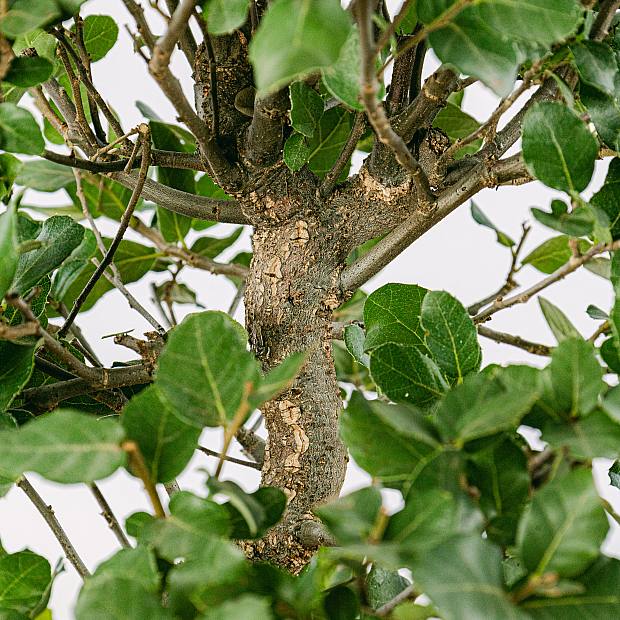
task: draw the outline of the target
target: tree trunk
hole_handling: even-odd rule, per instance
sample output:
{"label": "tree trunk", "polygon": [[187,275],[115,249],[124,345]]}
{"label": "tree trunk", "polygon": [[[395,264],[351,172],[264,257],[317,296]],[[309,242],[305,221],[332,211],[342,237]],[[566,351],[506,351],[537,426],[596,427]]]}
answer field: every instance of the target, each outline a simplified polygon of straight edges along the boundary
{"label": "tree trunk", "polygon": [[344,479],[347,460],[346,451],[339,437],[338,420],[342,404],[331,351],[332,312],[341,302],[338,279],[344,257],[330,233],[330,223],[320,219],[321,210],[313,201],[317,187],[293,188],[300,180],[285,173],[284,193],[275,199],[272,191],[260,197],[253,195],[253,212],[262,211],[253,234],[253,257],[245,295],[246,323],[252,349],[267,371],[295,351],[308,351],[308,359],[292,388],[263,407],[268,439],[262,473],[262,484],[282,488],[289,499],[285,519],[262,540],[244,547],[249,556],[273,562],[297,573],[313,554],[298,542],[297,535],[301,523],[312,518],[311,511],[318,504],[338,495]]}

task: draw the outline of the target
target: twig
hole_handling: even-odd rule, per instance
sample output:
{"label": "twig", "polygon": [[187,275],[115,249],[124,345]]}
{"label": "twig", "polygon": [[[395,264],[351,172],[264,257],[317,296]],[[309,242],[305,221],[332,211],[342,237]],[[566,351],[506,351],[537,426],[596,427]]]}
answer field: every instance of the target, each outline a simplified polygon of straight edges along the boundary
{"label": "twig", "polygon": [[156,229],[146,226],[139,218],[133,217],[131,223],[132,229],[151,241],[163,253],[169,256],[177,258],[193,267],[211,272],[211,273],[246,278],[248,271],[247,267],[233,263],[220,263],[214,260],[173,244],[166,242],[162,235]]}
{"label": "twig", "polygon": [[518,336],[493,330],[480,324],[477,328],[479,334],[484,337],[495,341],[496,342],[510,345],[524,350],[534,355],[543,356],[550,356],[553,349],[546,345],[529,341]]}
{"label": "twig", "polygon": [[337,182],[344,168],[354,151],[359,140],[364,132],[366,125],[364,114],[358,113],[355,118],[354,124],[351,132],[338,158],[330,170],[326,175],[320,188],[320,194],[324,197],[331,193]]}
{"label": "twig", "polygon": [[620,0],[604,0],[598,4],[600,4],[597,16],[590,32],[590,38],[596,41],[600,41],[605,38],[608,32],[615,15],[620,5]]}
{"label": "twig", "polygon": [[142,124],[140,128],[142,148],[142,159],[138,181],[134,189],[121,219],[118,231],[101,262],[75,301],[70,313],[59,332],[59,337],[63,337],[67,332],[79,312],[81,307],[105,270],[109,266],[120,243],[129,225],[131,217],[140,197],[147,176],[150,160],[149,154],[150,150],[150,131],[148,125]]}
{"label": "twig", "polygon": [[150,476],[148,469],[138,445],[133,441],[125,441],[122,445],[123,450],[128,454],[130,465],[136,474],[142,481],[152,504],[155,514],[157,518],[165,518],[165,512],[157,491],[156,487]]}
{"label": "twig", "polygon": [[369,120],[380,141],[388,146],[393,152],[397,160],[410,175],[415,186],[417,198],[421,211],[429,212],[436,200],[431,191],[428,179],[421,165],[411,152],[404,141],[393,129],[382,105],[377,99],[378,83],[375,72],[375,59],[373,35],[371,1],[367,0],[360,0],[358,5],[360,36],[362,55],[361,98]]}
{"label": "twig", "polygon": [[374,613],[375,616],[380,617],[386,617],[402,602],[410,598],[417,596],[417,593],[413,584],[411,584],[403,590],[392,599],[377,609]]}
{"label": "twig", "polygon": [[193,12],[196,5],[196,0],[180,0],[170,19],[166,30],[162,36],[158,39],[154,47],[151,61],[152,69],[156,74],[169,65],[171,55],[178,41],[187,28],[188,22]]}
{"label": "twig", "polygon": [[51,506],[46,504],[42,498],[36,490],[23,475],[16,483],[22,490],[30,500],[48,525],[62,548],[66,556],[81,577],[85,579],[91,575],[56,517]]}
{"label": "twig", "polygon": [[120,545],[125,548],[130,548],[131,546],[125,534],[105,497],[97,485],[93,482],[88,487],[102,510],[101,514],[106,521],[109,527],[117,539]]}
{"label": "twig", "polygon": [[611,325],[609,320],[605,320],[604,322],[599,325],[599,326],[588,339],[589,342],[595,343],[599,336],[605,334],[610,331]]}
{"label": "twig", "polygon": [[411,6],[413,0],[405,0],[400,8],[399,12],[391,22],[390,22],[381,35],[378,40],[375,47],[375,54],[378,54],[390,40],[390,39],[395,33],[398,27],[406,16]]}
{"label": "twig", "polygon": [[541,291],[572,273],[598,255],[608,251],[614,251],[620,248],[620,239],[609,244],[597,244],[593,246],[585,253],[578,257],[573,257],[563,266],[550,275],[526,290],[518,294],[506,299],[496,300],[490,307],[473,317],[474,323],[480,323],[489,319],[493,314],[517,304],[524,303]]}
{"label": "twig", "polygon": [[[259,470],[261,469],[261,464],[254,462],[239,459],[226,455],[223,460],[233,463],[251,468]],[[202,446],[198,446],[198,450],[210,456],[221,458],[221,453],[214,451]]]}
{"label": "twig", "polygon": [[246,285],[244,280],[238,287],[235,295],[231,303],[227,313],[233,318],[236,313],[239,306],[244,296]]}
{"label": "twig", "polygon": [[225,428],[223,444],[214,476],[217,480],[221,473],[224,462],[226,458],[228,449],[233,438],[243,423],[250,410],[250,406],[248,398],[252,388],[252,383],[248,381],[244,387],[243,396],[238,408],[233,417],[232,421]]}
{"label": "twig", "polygon": [[209,94],[211,102],[212,122],[212,126],[211,130],[216,141],[219,137],[219,107],[217,91],[217,65],[215,60],[215,56],[211,40],[209,33],[205,29],[204,34],[204,43],[209,65],[209,79],[210,83]]}
{"label": "twig", "polygon": [[[193,69],[194,67],[197,45],[189,25],[189,23],[183,31],[179,39],[179,45],[187,60],[190,67]],[[166,0],[166,4],[172,16],[178,5],[178,0]]]}
{"label": "twig", "polygon": [[96,162],[98,158],[102,155],[107,153],[113,149],[119,144],[123,142],[128,138],[138,133],[138,128],[136,127],[127,132],[101,147],[90,157],[90,161]]}

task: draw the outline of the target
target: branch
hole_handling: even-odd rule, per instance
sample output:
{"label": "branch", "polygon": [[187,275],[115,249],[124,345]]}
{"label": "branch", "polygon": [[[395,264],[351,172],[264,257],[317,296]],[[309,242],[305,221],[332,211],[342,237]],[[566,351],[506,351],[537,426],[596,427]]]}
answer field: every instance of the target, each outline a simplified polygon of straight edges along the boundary
{"label": "branch", "polygon": [[[227,455],[225,455],[224,460],[240,465],[259,470],[261,469],[262,465],[258,463],[235,458]],[[221,454],[208,448],[199,445],[198,450],[210,456],[220,458]]]}
{"label": "branch", "polygon": [[284,134],[284,121],[289,104],[288,87],[261,98],[256,97],[251,124],[247,131],[247,154],[250,161],[256,164],[271,164],[281,151]]}
{"label": "branch", "polygon": [[608,251],[614,251],[620,248],[620,239],[608,244],[599,244],[592,246],[585,254],[578,256],[572,256],[570,260],[563,266],[550,275],[526,290],[509,298],[496,300],[490,307],[476,315],[472,320],[476,323],[480,323],[486,321],[494,314],[499,311],[521,303],[525,303],[535,295],[549,286],[561,280],[568,275],[572,273],[598,255]]}
{"label": "branch", "polygon": [[134,441],[125,441],[122,445],[123,450],[126,452],[129,458],[129,463],[136,476],[141,479],[154,509],[155,517],[164,519],[166,515],[154,482],[151,477],[139,447]]}
{"label": "branch", "polygon": [[152,72],[159,73],[169,66],[171,55],[177,43],[181,37],[187,30],[188,23],[196,5],[196,0],[180,0],[171,16],[166,31],[157,41],[153,51],[152,57],[150,62]]}
{"label": "branch", "polygon": [[142,123],[140,127],[142,152],[142,159],[139,176],[136,184],[120,222],[119,228],[104,257],[77,298],[65,322],[58,333],[59,337],[64,337],[79,312],[81,307],[105,270],[111,263],[129,225],[131,217],[140,197],[148,172],[150,161],[151,136],[149,126]]}
{"label": "branch", "polygon": [[47,505],[45,502],[28,480],[23,475],[16,483],[22,490],[30,500],[48,525],[62,548],[66,556],[81,577],[85,579],[91,575],[56,517],[51,506]]}
{"label": "branch", "polygon": [[606,36],[617,11],[620,6],[620,0],[604,0],[598,4],[600,4],[597,16],[590,32],[590,37],[592,40],[599,41],[603,40]]}
{"label": "branch", "polygon": [[374,615],[378,617],[386,617],[402,602],[410,598],[417,596],[417,593],[413,584],[408,586],[392,599],[376,610]]}
{"label": "branch", "polygon": [[[209,198],[189,193],[166,186],[147,178],[142,189],[142,196],[146,199],[154,202],[161,207],[180,214],[197,219],[238,224],[250,224],[241,210],[237,202],[233,200],[228,200]],[[110,174],[110,178],[133,190],[137,186],[138,179],[135,174],[121,172]]]}
{"label": "branch", "polygon": [[265,446],[265,441],[254,432],[245,428],[240,428],[236,434],[236,438],[246,454],[252,458],[259,464],[262,466],[264,458]]}
{"label": "branch", "polygon": [[117,539],[120,545],[124,548],[132,548],[121,526],[104,496],[99,488],[95,483],[90,483],[89,488],[94,496],[102,511],[101,514],[106,521],[109,527]]}
{"label": "branch", "polygon": [[[193,69],[194,65],[197,46],[190,27],[188,24],[179,37],[179,46],[186,57],[190,67]],[[166,0],[166,4],[171,14],[173,14],[179,4],[177,0]]]}
{"label": "branch", "polygon": [[404,141],[393,129],[382,105],[377,99],[378,89],[378,83],[375,72],[375,60],[371,3],[370,0],[363,0],[358,5],[360,37],[362,55],[361,98],[369,120],[380,141],[388,146],[393,152],[397,160],[407,171],[413,180],[420,209],[424,211],[429,211],[436,200],[431,191],[428,179],[418,160],[414,157]]}
{"label": "branch", "polygon": [[164,238],[156,229],[148,227],[140,220],[136,217],[134,217],[131,224],[132,228],[146,238],[153,242],[160,251],[169,256],[177,258],[189,265],[196,268],[205,270],[215,274],[234,276],[245,278],[248,273],[248,268],[244,266],[233,263],[220,263],[214,260],[173,244],[166,242]]}
{"label": "branch", "polygon": [[496,342],[510,345],[524,350],[534,355],[543,356],[550,356],[552,352],[552,348],[546,345],[529,341],[518,336],[493,330],[480,324],[477,328],[480,335]]}

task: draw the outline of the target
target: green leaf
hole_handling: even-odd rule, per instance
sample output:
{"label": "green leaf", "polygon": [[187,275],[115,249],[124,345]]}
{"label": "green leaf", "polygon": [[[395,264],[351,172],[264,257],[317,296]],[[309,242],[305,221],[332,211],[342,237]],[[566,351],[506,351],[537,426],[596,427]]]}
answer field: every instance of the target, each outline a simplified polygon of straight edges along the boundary
{"label": "green leaf", "polygon": [[410,585],[410,581],[395,571],[385,569],[374,563],[366,579],[366,586],[369,604],[371,608],[376,610],[396,597],[401,592]]}
{"label": "green leaf", "polygon": [[370,369],[372,378],[375,382],[389,398],[397,402],[407,402],[420,405],[429,403],[442,396],[448,386],[444,378],[435,362],[421,353],[415,346],[390,343],[386,343],[370,351]]}
{"label": "green leaf", "polygon": [[610,229],[613,240],[620,238],[620,158],[614,158],[610,164],[604,186],[591,198],[591,204],[602,209],[607,215],[610,221]]}
{"label": "green leaf", "polygon": [[620,102],[616,97],[609,95],[595,87],[591,87],[586,84],[581,84],[579,93],[581,101],[586,108],[600,138],[607,146],[616,151],[620,150]]}
{"label": "green leaf", "polygon": [[471,207],[471,211],[472,217],[477,223],[490,229],[496,232],[497,242],[507,247],[511,247],[515,245],[515,242],[507,235],[498,229],[487,217],[472,200]]}
{"label": "green leaf", "polygon": [[248,12],[248,0],[208,0],[205,2],[206,16],[206,21],[209,33],[216,35],[221,35],[231,33],[241,27],[246,20]]}
{"label": "green leaf", "polygon": [[586,312],[589,317],[595,320],[605,320],[609,318],[607,313],[600,308],[592,304],[587,306]]}
{"label": "green leaf", "polygon": [[5,102],[0,104],[0,149],[10,152],[20,153],[30,155],[39,155],[43,153],[45,145],[40,129],[32,115],[26,110],[17,106],[12,103]]}
{"label": "green leaf", "polygon": [[[522,259],[522,264],[529,264],[543,273],[551,274],[569,261],[572,255],[568,236],[560,235],[549,239],[533,250],[528,255]],[[580,250],[587,249],[590,245],[583,239],[579,244]]]}
{"label": "green leaf", "polygon": [[344,341],[349,352],[355,359],[359,363],[368,368],[370,365],[370,357],[364,350],[365,335],[363,329],[356,324],[345,325],[344,334]]}
{"label": "green leaf", "polygon": [[84,19],[83,26],[83,34],[84,44],[92,62],[96,62],[102,59],[111,49],[117,41],[119,30],[118,26],[113,18],[107,15],[89,15]]}
{"label": "green leaf", "polygon": [[[382,478],[406,478],[420,471],[441,449],[438,439],[424,415],[412,408],[401,406],[388,405],[379,401],[368,401],[359,393],[354,391],[346,409],[341,417],[341,435],[357,464],[371,475]],[[390,424],[391,418],[398,417],[403,427],[410,429],[410,434],[405,434]],[[390,446],[390,450],[386,451],[384,446]]]}
{"label": "green leaf", "polygon": [[388,343],[408,344],[417,347],[422,352],[428,352],[425,341],[425,332],[420,323],[420,318],[424,296],[427,294],[427,289],[415,285],[397,284],[387,284],[373,292],[366,300],[364,307],[364,322],[367,335],[365,345],[365,350],[370,351],[377,346]]}
{"label": "green leaf", "polygon": [[152,480],[159,482],[169,482],[182,472],[192,457],[197,445],[201,430],[181,420],[156,383],[132,398],[124,409],[121,420],[127,438],[136,442],[144,458]]}
{"label": "green leaf", "polygon": [[269,599],[251,594],[243,594],[240,596],[236,597],[234,601],[228,601],[216,606],[209,608],[205,613],[198,617],[198,620],[239,620],[242,618],[252,618],[252,620],[273,620],[273,616]]}
{"label": "green leaf", "polygon": [[11,610],[25,614],[35,610],[45,595],[51,582],[52,577],[50,564],[46,559],[27,549],[13,554],[0,554],[0,610]]}
{"label": "green leaf", "polygon": [[577,330],[563,312],[559,308],[543,297],[538,297],[538,302],[544,317],[558,343],[569,338],[580,338],[581,336]]}
{"label": "green leaf", "polygon": [[594,225],[594,216],[587,207],[579,207],[572,210],[569,214],[567,205],[561,200],[554,199],[551,204],[552,214],[536,208],[531,209],[532,215],[542,224],[564,234],[572,237],[576,237],[588,235],[592,232]]}
{"label": "green leaf", "polygon": [[15,478],[27,471],[33,471],[53,481],[68,484],[80,482],[92,482],[106,477],[125,464],[125,453],[120,446],[124,433],[118,421],[107,418],[98,419],[86,414],[67,409],[61,409],[40,417],[25,425],[17,431],[4,431],[0,432],[3,449],[0,455],[0,469]]}
{"label": "green leaf", "polygon": [[340,545],[355,544],[366,542],[372,531],[382,505],[381,493],[378,488],[373,486],[364,488],[332,501],[313,510],[334,536]]}
{"label": "green leaf", "polygon": [[618,72],[618,65],[613,50],[607,45],[601,42],[586,40],[571,47],[577,69],[578,69],[582,82],[599,89],[604,92],[610,95],[614,95],[615,91],[615,78]]}
{"label": "green leaf", "polygon": [[497,368],[492,371],[467,377],[462,384],[450,390],[440,404],[436,414],[437,426],[444,437],[460,446],[469,441],[494,434],[503,430],[515,429],[524,415],[530,410],[540,395],[538,369],[526,366],[513,365],[505,368]]}
{"label": "green leaf", "polygon": [[348,587],[344,585],[340,585],[330,589],[324,601],[324,608],[328,618],[331,620],[354,620],[359,617],[359,608],[360,604],[357,595]]}
{"label": "green leaf", "polygon": [[298,77],[331,65],[337,61],[341,50],[347,39],[351,26],[348,15],[337,0],[304,0],[300,3],[296,0],[279,0],[271,4],[250,44],[250,59],[253,65],[257,88],[260,93],[276,90]]}
{"label": "green leaf", "polygon": [[0,30],[5,34],[12,38],[27,33],[60,17],[60,12],[56,3],[54,0],[15,0],[11,5],[4,17],[0,21]]}
{"label": "green leaf", "polygon": [[17,214],[16,207],[12,204],[4,214],[0,215],[0,302],[10,288],[16,271],[19,259],[17,231]]}
{"label": "green leaf", "polygon": [[10,196],[14,182],[22,166],[22,162],[14,156],[7,153],[2,153],[0,156],[0,200],[7,202]]}
{"label": "green leaf", "polygon": [[23,163],[22,167],[16,179],[16,183],[25,187],[36,190],[46,192],[54,192],[76,181],[71,168],[45,160],[32,160]]}
{"label": "green leaf", "polygon": [[198,238],[191,247],[191,251],[202,256],[212,259],[214,259],[219,256],[222,252],[235,243],[243,232],[243,227],[238,227],[229,235],[225,237],[210,237],[206,236]]}
{"label": "green leaf", "polygon": [[[325,176],[335,163],[348,139],[351,131],[352,121],[352,114],[339,108],[333,108],[325,113],[320,120],[317,131],[307,141],[309,152],[307,159],[309,169],[320,177]],[[319,0],[306,0],[310,2]]]}
{"label": "green leaf", "polygon": [[[446,106],[438,113],[433,122],[433,127],[439,128],[446,133],[452,142],[468,136],[479,128],[480,124],[473,117],[466,113],[457,105],[449,101]],[[464,155],[478,151],[482,143],[481,138],[457,151],[455,158],[458,159]],[[474,219],[482,224],[478,219],[474,215]],[[472,204],[472,216],[474,207]],[[486,218],[482,215],[487,222]]]}
{"label": "green leaf", "polygon": [[598,144],[583,121],[565,106],[555,101],[535,104],[526,114],[523,125],[522,149],[525,162],[530,173],[549,187],[569,192],[581,192],[589,184],[598,152]]}
{"label": "green leaf", "polygon": [[261,378],[250,396],[250,403],[253,408],[257,408],[265,402],[274,398],[289,388],[299,373],[304,364],[308,361],[308,354],[305,352],[298,352],[290,355]]}
{"label": "green leaf", "polygon": [[589,460],[600,457],[613,458],[620,456],[620,424],[614,420],[604,411],[597,409],[585,417],[576,420],[555,422],[550,421],[542,428],[542,439],[555,448],[568,448],[572,458]]}
{"label": "green leaf", "polygon": [[236,483],[229,481],[220,481],[214,478],[210,478],[207,483],[210,491],[213,495],[222,494],[229,498],[229,502],[222,505],[228,511],[231,527],[230,537],[234,539],[261,538],[269,528],[276,524],[282,515],[286,506],[286,496],[283,491],[274,487],[265,486],[250,494],[245,492]]}
{"label": "green leaf", "polygon": [[582,620],[586,618],[616,618],[620,612],[620,594],[617,587],[620,577],[620,560],[602,557],[585,573],[579,577],[579,581],[586,590],[581,594],[556,598],[534,598],[524,601],[521,605],[531,617],[537,620]]}
{"label": "green leaf", "polygon": [[36,29],[17,37],[13,44],[13,51],[18,55],[22,55],[25,50],[30,48],[34,48],[38,56],[46,59],[54,63],[56,58],[57,40],[50,34],[41,29]]}
{"label": "green leaf", "polygon": [[307,163],[311,150],[304,135],[300,133],[293,132],[286,141],[284,146],[283,157],[285,163],[291,171],[296,172],[302,168]]}
{"label": "green leaf", "polygon": [[35,346],[21,345],[6,341],[0,341],[0,360],[2,360],[2,365],[0,365],[0,412],[5,411],[29,380],[33,370]]}
{"label": "green leaf", "polygon": [[453,535],[456,526],[457,506],[452,494],[441,489],[415,490],[407,495],[404,508],[390,517],[383,539],[386,542],[392,542],[398,545],[401,552],[410,558],[430,551],[434,547]]}
{"label": "green leaf", "polygon": [[616,460],[612,465],[608,471],[608,474],[611,486],[616,488],[620,488],[620,461]]}
{"label": "green leaf", "polygon": [[486,531],[490,540],[505,547],[514,544],[519,516],[529,496],[530,486],[530,476],[524,451],[513,438],[507,437],[501,441],[493,443],[482,450],[476,451],[471,457],[468,463],[468,482],[479,490],[479,505],[488,520]]}
{"label": "green leaf", "polygon": [[24,56],[13,58],[7,73],[4,77],[5,81],[20,87],[26,88],[37,85],[47,80],[51,76],[53,69],[53,64],[49,60],[36,56],[34,57]]}
{"label": "green leaf", "polygon": [[536,493],[531,503],[526,510],[520,523],[517,540],[520,558],[530,572],[540,576],[545,573],[554,572],[560,576],[569,578],[577,576],[598,556],[600,547],[607,533],[609,526],[592,478],[592,472],[587,469],[577,469],[561,477],[557,477]]}
{"label": "green leaf", "polygon": [[549,366],[553,406],[557,412],[565,413],[572,417],[586,416],[598,404],[598,397],[603,387],[603,370],[596,359],[593,345],[580,338],[569,338],[559,343],[552,353],[552,360]]}
{"label": "green leaf", "polygon": [[81,242],[65,260],[59,269],[55,272],[52,289],[52,297],[55,299],[63,299],[66,295],[72,285],[82,272],[89,264],[91,258],[97,253],[97,243],[94,233],[89,229],[85,229],[83,238]]}
{"label": "green leaf", "polygon": [[501,555],[500,550],[481,538],[479,534],[454,537],[434,548],[431,552],[421,555],[413,565],[413,573],[420,586],[440,612],[441,617],[452,620],[470,618],[495,618],[525,620],[526,616],[510,603],[502,585]]}
{"label": "green leaf", "polygon": [[[156,377],[156,383],[161,393],[171,405],[172,409],[181,420],[198,427],[225,425],[232,419],[243,401],[246,382],[255,387],[259,385],[260,375],[257,361],[246,349],[246,341],[241,327],[223,312],[204,312],[188,316],[170,335],[167,344],[159,359],[159,366]],[[193,355],[188,356],[187,351],[194,351]]]}
{"label": "green leaf", "polygon": [[439,367],[449,376],[455,378],[460,382],[468,373],[478,370],[481,360],[481,351],[478,342],[476,329],[467,311],[458,300],[445,291],[429,291],[424,297],[421,314],[422,326],[426,332],[426,343]]}
{"label": "green leaf", "polygon": [[42,277],[56,269],[80,244],[84,235],[84,228],[69,217],[63,216],[53,216],[43,222],[42,228],[35,240],[41,243],[40,248],[22,255],[19,260],[13,283],[13,287],[20,293],[26,292],[39,281]]}
{"label": "green leaf", "polygon": [[229,514],[225,507],[210,500],[204,499],[185,491],[178,491],[171,497],[169,506],[170,514],[166,519],[150,519],[139,532],[139,542],[157,549],[158,555],[173,563],[179,558],[189,558],[199,553],[201,546],[207,543],[209,539],[219,536],[227,536],[231,530]]}
{"label": "green leaf", "polygon": [[302,81],[297,81],[290,85],[289,89],[291,104],[290,114],[291,124],[294,129],[301,134],[308,137],[313,136],[324,113],[324,103],[322,97],[312,88],[307,85]]}
{"label": "green leaf", "polygon": [[335,97],[353,110],[363,110],[363,105],[359,102],[360,84],[360,76],[359,69],[361,61],[359,34],[357,28],[352,28],[341,50],[336,63],[322,69],[323,83],[330,94]]}

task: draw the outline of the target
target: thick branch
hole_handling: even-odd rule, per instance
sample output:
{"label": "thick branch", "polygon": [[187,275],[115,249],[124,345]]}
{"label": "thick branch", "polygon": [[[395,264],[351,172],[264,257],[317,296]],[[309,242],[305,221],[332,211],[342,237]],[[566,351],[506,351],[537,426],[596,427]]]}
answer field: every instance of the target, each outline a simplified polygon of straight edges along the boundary
{"label": "thick branch", "polygon": [[283,140],[283,131],[285,115],[289,104],[288,89],[284,89],[257,99],[256,98],[252,120],[247,133],[247,153],[250,160],[256,164],[267,164],[272,163],[281,151]]}

